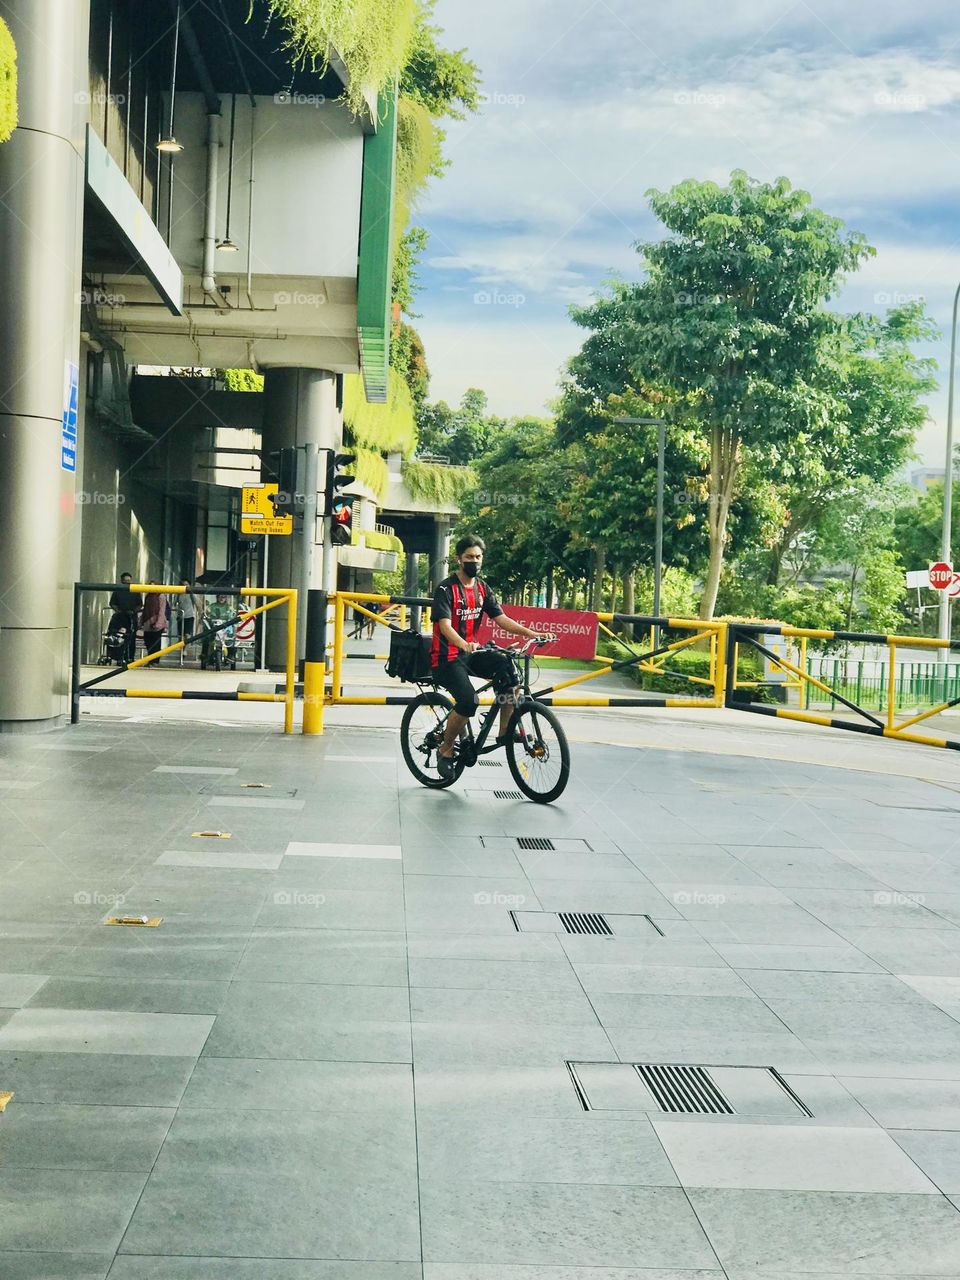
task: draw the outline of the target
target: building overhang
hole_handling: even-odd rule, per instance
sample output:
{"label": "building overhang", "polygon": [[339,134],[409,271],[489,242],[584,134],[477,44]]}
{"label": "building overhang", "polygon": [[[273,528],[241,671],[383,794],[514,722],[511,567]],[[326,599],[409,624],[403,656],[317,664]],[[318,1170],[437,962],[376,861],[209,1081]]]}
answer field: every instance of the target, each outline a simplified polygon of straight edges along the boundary
{"label": "building overhang", "polygon": [[86,133],[86,188],[116,239],[116,251],[132,275],[145,275],[171,314],[183,315],[183,274],[147,211],[94,130],[88,123]]}

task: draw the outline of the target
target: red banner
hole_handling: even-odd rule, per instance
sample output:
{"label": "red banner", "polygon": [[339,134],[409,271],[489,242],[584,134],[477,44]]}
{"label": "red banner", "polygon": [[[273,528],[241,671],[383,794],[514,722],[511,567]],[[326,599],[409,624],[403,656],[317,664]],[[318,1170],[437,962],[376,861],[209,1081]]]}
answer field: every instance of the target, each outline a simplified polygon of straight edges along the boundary
{"label": "red banner", "polygon": [[[558,641],[541,651],[546,656],[589,660],[595,657],[599,623],[593,613],[566,610],[507,605],[504,610],[510,618],[536,631],[555,634]],[[519,638],[499,627],[495,621],[485,618],[478,637],[481,644],[491,639],[496,643],[504,646],[517,643]]]}

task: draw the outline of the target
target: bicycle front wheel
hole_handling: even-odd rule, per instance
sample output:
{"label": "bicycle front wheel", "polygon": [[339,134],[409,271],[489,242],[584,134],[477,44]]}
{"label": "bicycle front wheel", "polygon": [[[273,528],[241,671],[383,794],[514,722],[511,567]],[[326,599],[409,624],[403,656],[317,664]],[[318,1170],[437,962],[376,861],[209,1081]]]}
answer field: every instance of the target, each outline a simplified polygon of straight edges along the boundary
{"label": "bicycle front wheel", "polygon": [[404,759],[411,773],[424,786],[436,789],[448,787],[458,778],[463,768],[463,763],[458,759],[453,777],[445,778],[440,775],[437,762],[439,745],[443,737],[448,715],[453,708],[453,702],[439,692],[428,692],[420,695],[407,705],[401,723],[401,748]]}
{"label": "bicycle front wheel", "polygon": [[558,798],[567,786],[570,770],[570,753],[565,733],[556,715],[552,710],[533,700],[528,700],[519,706],[512,717],[506,745],[508,764],[517,785],[528,798],[539,803],[548,803]]}

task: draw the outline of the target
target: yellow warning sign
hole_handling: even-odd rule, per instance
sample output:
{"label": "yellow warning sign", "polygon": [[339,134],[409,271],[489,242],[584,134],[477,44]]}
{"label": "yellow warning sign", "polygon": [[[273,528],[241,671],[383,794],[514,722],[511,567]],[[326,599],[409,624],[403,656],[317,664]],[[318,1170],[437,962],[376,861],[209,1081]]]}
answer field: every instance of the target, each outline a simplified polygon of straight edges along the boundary
{"label": "yellow warning sign", "polygon": [[276,494],[279,490],[278,483],[262,483],[243,487],[240,525],[242,534],[291,535],[293,527],[293,515],[279,516],[274,515],[274,506],[270,499],[270,494]]}

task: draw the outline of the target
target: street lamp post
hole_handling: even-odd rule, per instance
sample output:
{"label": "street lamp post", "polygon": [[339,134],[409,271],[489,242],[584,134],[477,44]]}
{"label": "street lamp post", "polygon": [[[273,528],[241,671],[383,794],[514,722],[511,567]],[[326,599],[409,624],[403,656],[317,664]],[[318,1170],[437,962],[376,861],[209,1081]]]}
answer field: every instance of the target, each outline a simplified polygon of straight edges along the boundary
{"label": "street lamp post", "polygon": [[[952,511],[953,427],[958,306],[960,299],[960,284],[958,284],[953,301],[948,393],[947,430],[942,527],[941,558],[946,563],[953,564],[951,551],[952,531]],[[951,637],[950,615],[951,605],[949,592],[943,591],[940,605],[939,626],[939,639],[949,641]],[[946,661],[949,651],[942,647],[938,652],[939,659]]]}
{"label": "street lamp post", "polygon": [[666,422],[663,418],[643,417],[621,417],[613,420],[618,425],[656,425],[658,430],[657,486],[656,505],[656,524],[654,558],[654,582],[653,613],[655,617],[660,617],[660,601],[661,597],[664,508],[665,452]]}

